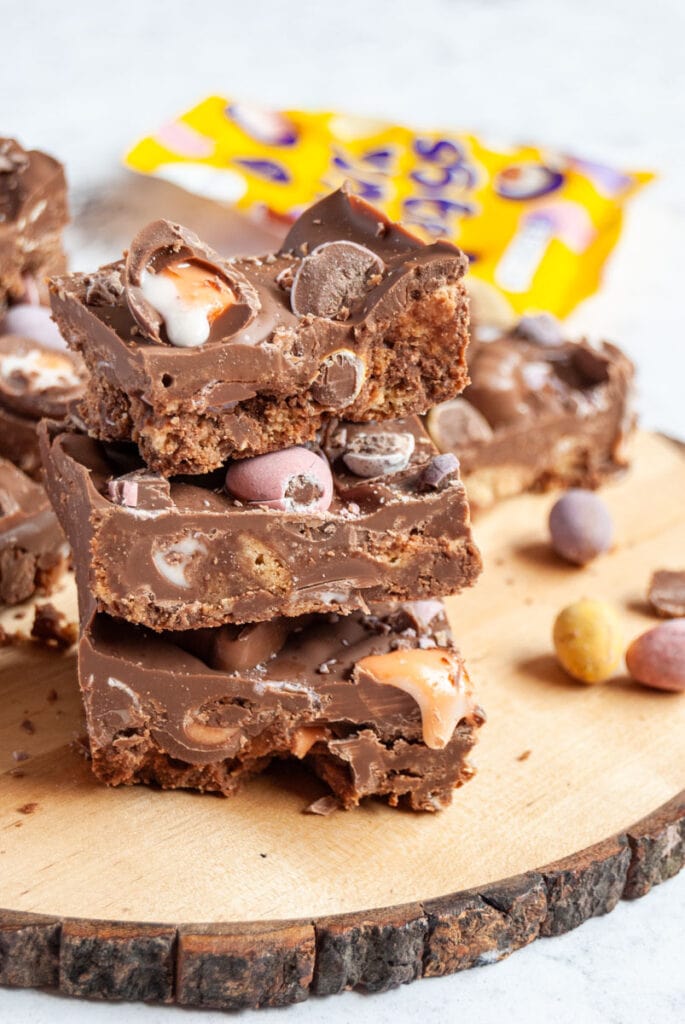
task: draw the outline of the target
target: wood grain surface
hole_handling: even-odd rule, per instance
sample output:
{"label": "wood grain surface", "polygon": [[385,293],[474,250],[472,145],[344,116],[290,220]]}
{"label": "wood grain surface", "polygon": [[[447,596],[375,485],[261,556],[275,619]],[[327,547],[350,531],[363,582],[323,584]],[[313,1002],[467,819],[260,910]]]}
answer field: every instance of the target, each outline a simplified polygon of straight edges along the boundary
{"label": "wood grain surface", "polygon": [[83,734],[73,656],[24,646],[0,650],[0,908],[0,983],[56,987],[73,996],[162,1001],[221,1008],[279,1005],[352,987],[375,991],[413,980],[496,961],[541,935],[557,935],[674,875],[685,861],[685,697],[646,690],[622,676],[600,688],[569,682],[552,657],[551,625],[560,607],[583,595],[611,598],[624,617],[627,640],[654,623],[644,598],[652,569],[680,565],[685,546],[685,460],[681,448],[661,437],[640,436],[635,470],[603,492],[616,520],[617,549],[584,570],[564,566],[546,545],[546,516],[554,496],[526,496],[504,504],[479,519],[475,527],[487,568],[475,590],[449,602],[451,619],[489,718],[476,751],[478,777],[456,793],[453,808],[435,816],[396,812],[378,803],[323,818],[301,813],[325,788],[297,766],[276,765],[232,799],[138,788],[108,790],[92,778],[78,738]]}

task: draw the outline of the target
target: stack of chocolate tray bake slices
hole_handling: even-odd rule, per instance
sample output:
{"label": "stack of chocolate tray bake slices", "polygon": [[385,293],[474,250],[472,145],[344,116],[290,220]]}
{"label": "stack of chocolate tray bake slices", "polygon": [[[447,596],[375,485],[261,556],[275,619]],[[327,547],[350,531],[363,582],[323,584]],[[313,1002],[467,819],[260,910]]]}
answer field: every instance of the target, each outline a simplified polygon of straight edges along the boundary
{"label": "stack of chocolate tray bake slices", "polygon": [[454,399],[467,385],[468,320],[464,254],[446,241],[427,246],[363,201],[340,189],[309,209],[294,223],[278,254],[224,259],[181,226],[161,220],[147,225],[133,240],[125,258],[91,273],[52,278],[52,312],[68,345],[82,356],[90,375],[86,396],[68,427],[45,420],[40,431],[49,496],[73,548],[80,607],[79,673],[95,774],[109,784],[151,783],[232,794],[243,780],[277,758],[301,758],[329,787],[337,804],[348,809],[372,794],[417,810],[439,811],[473,772],[467,760],[483,718],[439,599],[474,583],[481,569],[456,455],[438,452],[419,418],[435,405]]}

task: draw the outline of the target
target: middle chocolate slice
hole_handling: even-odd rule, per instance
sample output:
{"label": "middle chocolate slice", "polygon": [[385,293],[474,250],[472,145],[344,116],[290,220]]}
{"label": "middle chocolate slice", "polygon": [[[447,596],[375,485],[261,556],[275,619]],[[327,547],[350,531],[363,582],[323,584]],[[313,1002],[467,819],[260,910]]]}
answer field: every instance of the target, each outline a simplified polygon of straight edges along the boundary
{"label": "middle chocolate slice", "polygon": [[185,630],[319,612],[366,610],[367,602],[416,600],[452,594],[474,583],[481,570],[480,554],[471,537],[469,508],[454,455],[440,455],[416,417],[379,424],[331,424],[317,449],[298,447],[227,464],[227,468],[207,476],[166,479],[146,469],[133,445],[109,445],[46,423],[42,428],[42,448],[49,495],[72,545],[80,593],[92,593],[102,611],[151,628]]}

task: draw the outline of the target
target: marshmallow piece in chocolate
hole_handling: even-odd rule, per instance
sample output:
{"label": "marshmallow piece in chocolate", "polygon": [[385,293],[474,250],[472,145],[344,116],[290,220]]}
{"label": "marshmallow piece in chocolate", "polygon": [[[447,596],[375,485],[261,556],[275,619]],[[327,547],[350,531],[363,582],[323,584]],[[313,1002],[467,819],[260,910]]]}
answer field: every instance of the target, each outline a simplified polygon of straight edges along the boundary
{"label": "marshmallow piece in chocolate", "polygon": [[207,246],[193,233],[179,225],[159,219],[143,228],[133,240],[125,264],[125,290],[128,306],[143,334],[150,340],[179,347],[195,347],[228,339],[243,329],[253,320],[261,306],[256,290],[232,265]]}
{"label": "marshmallow piece in chocolate", "polygon": [[469,713],[468,677],[458,656],[448,649],[434,648],[426,650],[419,649],[397,650],[378,655],[371,655],[361,659],[356,665],[355,674],[359,680],[365,675],[376,683],[397,687],[412,696],[421,710],[423,742],[432,749],[441,749],[448,744],[459,721]]}
{"label": "marshmallow piece in chocolate", "polygon": [[302,260],[294,276],[290,297],[292,312],[301,317],[309,315],[329,319],[347,319],[352,308],[363,300],[370,288],[380,282],[384,269],[384,263],[377,254],[358,243],[341,240],[323,243]]}
{"label": "marshmallow piece in chocolate", "polygon": [[159,474],[144,470],[137,470],[109,480],[107,486],[108,497],[115,503],[131,509],[135,509],[138,513],[147,512],[157,513],[173,507],[173,502],[171,498],[169,481]]}
{"label": "marshmallow piece in chocolate", "polygon": [[359,394],[365,380],[366,368],[362,359],[349,349],[339,349],[325,358],[321,364],[318,375],[311,386],[311,394],[315,401],[325,408],[344,409],[355,401]]}
{"label": "marshmallow piece in chocolate", "polygon": [[415,440],[412,434],[404,432],[371,431],[367,432],[357,431],[349,441],[342,456],[343,461],[350,471],[359,477],[370,478],[403,471],[407,466],[414,450]]}
{"label": "marshmallow piece in chocolate", "polygon": [[57,326],[51,317],[51,310],[47,307],[30,302],[16,304],[8,310],[0,327],[0,333],[14,335],[34,340],[46,348],[57,350],[65,350],[67,346]]}
{"label": "marshmallow piece in chocolate", "polygon": [[226,474],[226,490],[241,501],[289,512],[324,512],[330,507],[333,496],[333,480],[329,464],[325,458],[304,447],[292,447],[283,450],[235,462],[230,465]]}

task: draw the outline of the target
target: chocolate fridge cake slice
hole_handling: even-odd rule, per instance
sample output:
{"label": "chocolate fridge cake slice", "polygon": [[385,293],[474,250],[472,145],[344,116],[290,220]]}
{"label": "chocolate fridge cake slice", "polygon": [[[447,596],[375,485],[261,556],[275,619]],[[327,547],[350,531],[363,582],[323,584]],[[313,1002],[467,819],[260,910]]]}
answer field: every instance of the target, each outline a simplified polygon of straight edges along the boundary
{"label": "chocolate fridge cake slice", "polygon": [[25,299],[27,288],[40,287],[43,277],[63,272],[66,265],[61,239],[62,231],[68,220],[65,177],[62,165],[52,157],[37,150],[27,151],[13,139],[0,138],[0,319],[7,305]]}
{"label": "chocolate fridge cake slice", "polygon": [[134,238],[126,258],[91,273],[56,277],[51,284],[53,313],[68,344],[82,353],[93,378],[80,412],[91,433],[104,440],[135,440],[148,466],[166,476],[210,472],[230,458],[248,457],[313,440],[325,416],[339,416],[354,422],[401,418],[457,395],[467,383],[468,303],[463,281],[467,258],[447,241],[426,245],[360,199],[340,189],[305,211],[289,232],[280,252],[259,258],[223,259],[187,230],[164,220],[151,223]]}
{"label": "chocolate fridge cake slice", "polygon": [[469,357],[470,385],[460,397],[437,406],[427,416],[427,427],[439,450],[457,454],[472,509],[486,509],[499,499],[527,491],[558,487],[595,488],[628,465],[628,444],[636,420],[632,404],[634,366],[614,344],[564,340],[558,323],[548,315],[523,318],[513,330],[505,333],[477,327]]}
{"label": "chocolate fridge cake slice", "polygon": [[230,463],[227,472],[168,480],[144,468],[134,446],[108,445],[84,435],[48,425],[41,426],[46,482],[50,497],[72,544],[81,595],[93,594],[101,611],[156,629],[189,629],[313,612],[366,610],[368,602],[427,598],[450,594],[473,583],[481,570],[481,558],[471,536],[469,510],[455,457],[439,455],[417,417],[380,424],[329,423],[316,450],[300,447]]}
{"label": "chocolate fridge cake slice", "polygon": [[68,549],[64,536],[44,490],[9,461],[0,458],[0,603],[14,605],[32,596],[35,592],[50,593],[68,563]]}
{"label": "chocolate fridge cake slice", "polygon": [[86,712],[93,769],[98,778],[110,784],[154,783],[164,788],[188,788],[232,794],[246,777],[262,770],[273,758],[298,757],[327,783],[343,808],[355,807],[363,797],[378,796],[416,810],[436,811],[450,804],[454,789],[474,775],[467,758],[485,716],[475,701],[463,662],[453,643],[440,601],[378,608],[376,615],[311,616],[187,633],[154,633],[98,612],[89,616],[79,644],[79,675]]}

